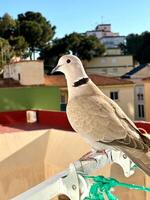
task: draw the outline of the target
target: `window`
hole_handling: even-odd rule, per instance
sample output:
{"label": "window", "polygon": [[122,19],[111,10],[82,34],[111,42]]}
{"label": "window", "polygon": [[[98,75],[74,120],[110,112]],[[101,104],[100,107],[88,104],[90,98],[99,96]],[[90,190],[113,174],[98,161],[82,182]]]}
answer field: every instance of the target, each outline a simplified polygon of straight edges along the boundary
{"label": "window", "polygon": [[144,100],[143,94],[142,93],[138,93],[137,96],[138,100]]}
{"label": "window", "polygon": [[143,104],[139,104],[138,107],[138,112],[139,118],[144,118],[144,105]]}
{"label": "window", "polygon": [[102,68],[102,70],[101,70],[103,74],[107,74],[107,69],[106,68]]}
{"label": "window", "polygon": [[112,58],[112,64],[116,64],[116,60],[117,62],[116,58]]}
{"label": "window", "polygon": [[20,82],[21,77],[20,73],[18,73],[18,79]]}
{"label": "window", "polygon": [[118,68],[117,67],[113,67],[112,70],[113,73],[118,73]]}
{"label": "window", "polygon": [[65,103],[65,95],[61,95],[61,103]]}
{"label": "window", "polygon": [[113,100],[118,100],[119,99],[118,92],[119,91],[114,91],[110,92],[110,98]]}
{"label": "window", "polygon": [[67,106],[65,99],[65,95],[63,93],[61,96],[61,101],[60,108],[61,106],[61,111],[66,111],[66,104]]}

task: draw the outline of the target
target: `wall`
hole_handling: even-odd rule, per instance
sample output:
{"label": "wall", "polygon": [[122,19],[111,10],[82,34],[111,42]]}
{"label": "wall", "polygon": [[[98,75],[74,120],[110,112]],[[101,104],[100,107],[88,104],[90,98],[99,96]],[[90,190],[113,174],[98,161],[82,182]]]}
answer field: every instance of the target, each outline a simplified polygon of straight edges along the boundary
{"label": "wall", "polygon": [[117,55],[115,56],[106,56],[95,58],[94,58],[90,61],[83,61],[84,66],[87,73],[91,73],[107,75],[116,76],[120,76],[124,74],[133,69],[133,63],[132,56],[127,56]]}
{"label": "wall", "polygon": [[133,85],[131,86],[132,85],[127,85],[123,86],[124,85],[120,86],[108,86],[100,87],[100,88],[104,93],[106,95],[109,97],[110,97],[110,92],[113,91],[118,91],[119,95],[119,99],[115,101],[123,110],[128,116],[130,119],[134,120],[134,89]]}
{"label": "wall", "polygon": [[5,111],[14,111],[31,109],[35,109],[54,110],[60,110],[60,93],[58,88],[56,87],[48,87],[42,86],[44,87],[28,87],[8,88],[0,88],[0,112]]}
{"label": "wall", "polygon": [[13,64],[9,64],[4,66],[4,70],[3,77],[6,78],[13,78],[13,79],[18,81],[19,79],[19,78],[18,74],[21,73],[21,70],[18,64],[19,63],[11,63]]}
{"label": "wall", "polygon": [[[38,184],[44,180],[49,178],[64,170],[69,167],[69,164],[74,162],[80,158],[85,154],[91,150],[91,148],[79,135],[72,132],[56,130],[57,129],[49,129],[51,130],[30,131],[26,132],[24,131],[11,134],[0,134],[0,144],[1,148],[0,159],[0,200],[6,200],[10,199],[34,186]],[[124,177],[121,167],[117,165],[113,164],[113,166],[108,165],[98,170],[93,174],[98,175],[102,175],[106,177],[113,177],[120,181],[140,185],[144,185],[148,187],[150,182],[150,177],[147,176],[139,170],[136,170],[135,174],[128,178]],[[116,195],[122,200],[134,200],[149,200],[149,197],[146,198],[146,193],[142,191],[132,190],[125,188],[119,187],[115,187],[114,191]]]}
{"label": "wall", "polygon": [[39,61],[20,61],[22,62],[18,62],[7,65],[4,68],[4,78],[14,78],[12,79],[17,80],[23,85],[40,85],[44,83],[44,69],[43,62]]}
{"label": "wall", "polygon": [[43,62],[35,61],[31,62],[21,62],[20,64],[21,72],[21,76],[20,83],[23,85],[37,85],[44,84],[44,71]]}
{"label": "wall", "polygon": [[108,67],[123,66],[133,66],[133,61],[132,56],[105,56],[101,57],[94,58],[90,61],[88,62],[84,62],[84,64],[85,68],[98,67]]}
{"label": "wall", "polygon": [[[34,110],[35,113],[36,111],[37,120],[37,124],[41,125],[43,128],[43,125],[47,127],[55,128],[65,130],[71,131],[73,130],[69,122],[67,117],[66,112],[48,111],[38,110]],[[15,125],[21,124],[22,125],[27,124],[27,110],[23,110],[25,111],[18,111],[4,112],[0,112],[0,125],[10,126]],[[145,133],[145,131],[148,133],[150,133],[150,122],[136,121],[135,122],[136,126],[143,132],[141,133]]]}
{"label": "wall", "polygon": [[135,120],[145,120],[145,110],[144,108],[144,113],[143,113],[144,115],[142,116],[142,112],[140,115],[139,110],[139,106],[142,106],[143,108],[145,107],[144,102],[144,85],[136,84],[135,89]]}
{"label": "wall", "polygon": [[113,49],[109,48],[111,49],[106,49],[106,55],[111,55],[109,56],[114,55],[121,55],[121,49],[117,48],[111,48]]}
{"label": "wall", "polygon": [[116,66],[118,67],[114,66],[112,67],[89,67],[85,69],[88,74],[94,74],[105,75],[110,76],[119,77],[123,75],[133,69],[133,67],[131,66],[122,66],[124,67]]}

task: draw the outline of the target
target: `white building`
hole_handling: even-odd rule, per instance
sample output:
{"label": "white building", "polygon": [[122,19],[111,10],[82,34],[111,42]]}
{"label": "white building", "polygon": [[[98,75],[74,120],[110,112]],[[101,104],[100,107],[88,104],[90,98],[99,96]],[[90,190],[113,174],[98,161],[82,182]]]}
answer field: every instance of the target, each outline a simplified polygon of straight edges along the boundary
{"label": "white building", "polygon": [[90,74],[97,74],[101,75],[110,76],[119,77],[132,70],[133,68],[133,60],[132,56],[128,55],[106,55],[108,56],[104,56],[93,58],[92,60],[88,61],[83,61],[84,66],[87,73]]}
{"label": "white building", "polygon": [[21,61],[19,62],[18,62],[6,65],[4,68],[3,78],[5,79],[7,78],[11,78],[20,82],[21,85],[39,85],[44,84],[44,69],[43,62],[41,61]]}
{"label": "white building", "polygon": [[149,77],[150,75],[150,64],[141,64],[135,67],[130,71],[122,76],[124,78],[131,80],[135,83],[135,98],[134,96],[135,102],[135,120],[145,120],[146,113],[148,112],[145,108],[145,99],[144,88],[144,84],[143,79]]}
{"label": "white building", "polygon": [[95,29],[96,30],[88,31],[86,33],[89,37],[89,35],[93,35],[97,37],[101,42],[103,44],[108,48],[116,48],[118,47],[120,43],[124,43],[125,41],[125,36],[120,36],[119,33],[115,33],[111,31],[111,24],[102,24],[98,25]]}

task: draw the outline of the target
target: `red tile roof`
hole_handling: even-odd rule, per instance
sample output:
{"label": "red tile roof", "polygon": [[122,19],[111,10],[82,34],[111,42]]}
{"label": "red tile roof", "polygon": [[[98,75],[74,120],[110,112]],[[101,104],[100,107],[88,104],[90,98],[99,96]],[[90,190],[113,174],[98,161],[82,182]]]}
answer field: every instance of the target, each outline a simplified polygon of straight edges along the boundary
{"label": "red tile roof", "polygon": [[144,81],[150,81],[150,77],[145,77],[147,78],[143,78]]}
{"label": "red tile roof", "polygon": [[[118,85],[133,84],[133,82],[129,80],[119,79],[121,78],[109,77],[104,76],[100,75],[92,74],[88,76],[90,77],[90,78],[96,85],[101,86],[114,85]],[[50,75],[52,76],[45,75],[45,85],[48,85],[62,87],[66,87],[67,85],[66,80],[64,76],[65,75]]]}
{"label": "red tile roof", "polygon": [[21,87],[21,83],[20,85],[19,81],[13,80],[12,78],[8,78],[6,79],[0,78],[0,88],[9,87]]}

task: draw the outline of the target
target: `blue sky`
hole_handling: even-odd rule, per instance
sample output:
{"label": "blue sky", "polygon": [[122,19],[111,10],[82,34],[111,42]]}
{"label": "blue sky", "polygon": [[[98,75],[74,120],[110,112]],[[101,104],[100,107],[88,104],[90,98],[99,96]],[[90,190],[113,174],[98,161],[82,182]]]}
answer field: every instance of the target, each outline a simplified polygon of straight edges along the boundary
{"label": "blue sky", "polygon": [[64,1],[58,0],[24,0],[26,1],[20,0],[0,0],[0,16],[7,12],[14,18],[16,18],[18,14],[23,13],[27,11],[37,11],[42,13],[51,23],[57,27],[56,32],[56,37],[62,37],[66,34],[68,34],[74,31],[79,32],[83,32],[94,29],[96,25],[101,23],[103,20],[103,23],[112,23],[112,31],[118,32],[122,35],[127,35],[130,33],[140,33],[144,31],[150,31],[150,0],[62,0]]}

